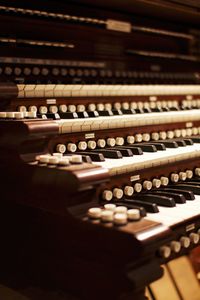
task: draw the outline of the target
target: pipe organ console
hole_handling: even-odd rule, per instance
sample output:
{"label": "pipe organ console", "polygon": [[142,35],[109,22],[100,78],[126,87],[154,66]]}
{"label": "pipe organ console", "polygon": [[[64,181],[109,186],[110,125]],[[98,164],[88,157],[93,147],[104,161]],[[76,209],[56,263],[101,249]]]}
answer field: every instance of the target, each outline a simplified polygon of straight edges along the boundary
{"label": "pipe organ console", "polygon": [[200,52],[199,7],[190,1],[135,1],[134,6],[129,0],[115,3],[84,1],[55,2],[51,1],[15,2],[10,0],[0,2],[0,24],[4,29],[0,37],[1,52],[0,57],[0,158],[2,203],[1,208],[1,227],[8,230],[1,230],[4,242],[1,256],[8,258],[2,263],[8,278],[13,278],[20,265],[22,278],[43,286],[49,286],[71,291],[83,299],[145,299],[143,292],[145,286],[162,276],[163,272],[161,265],[188,253],[200,244]]}

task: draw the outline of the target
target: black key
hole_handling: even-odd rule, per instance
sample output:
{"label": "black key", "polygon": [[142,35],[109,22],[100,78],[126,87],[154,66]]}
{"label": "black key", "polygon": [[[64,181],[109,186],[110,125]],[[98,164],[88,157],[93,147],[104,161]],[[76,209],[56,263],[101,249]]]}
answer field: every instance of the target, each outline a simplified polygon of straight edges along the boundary
{"label": "black key", "polygon": [[156,190],[154,190],[150,193],[154,193],[156,194],[170,197],[174,199],[176,203],[180,203],[181,204],[186,202],[186,199],[183,194],[179,193],[180,194],[171,192]]}
{"label": "black key", "polygon": [[59,120],[60,119],[60,115],[57,113],[47,113],[46,116],[49,120],[50,119]]}
{"label": "black key", "polygon": [[113,114],[111,110],[104,110],[102,111],[98,111],[100,117],[101,116],[113,116]]}
{"label": "black key", "polygon": [[94,118],[99,117],[99,113],[96,111],[87,111],[89,117],[91,117],[89,118],[93,117],[91,118],[96,117]]}
{"label": "black key", "polygon": [[80,156],[81,154],[82,158],[83,162],[90,163],[92,163],[92,160],[90,156],[86,155],[84,155],[79,153]]}
{"label": "black key", "polygon": [[63,113],[60,113],[60,118],[63,119],[77,119],[78,117],[77,113],[75,112],[67,112]]}
{"label": "black key", "polygon": [[113,116],[114,115],[122,115],[123,114],[121,110],[119,109],[112,109]]}
{"label": "black key", "polygon": [[96,152],[99,152],[103,154],[105,156],[103,157],[110,158],[119,159],[123,157],[120,151],[116,150],[99,149],[98,149],[93,150]]}
{"label": "black key", "polygon": [[126,203],[126,199],[122,202],[117,202],[117,206],[125,206],[129,209],[138,209],[140,211],[140,215],[141,217],[145,217],[146,215],[146,211],[144,207],[134,205],[128,202],[128,200]]}
{"label": "black key", "polygon": [[167,148],[178,148],[178,144],[174,141],[169,141],[166,140],[162,141],[154,141],[154,143],[163,143],[166,147]]}
{"label": "black key", "polygon": [[152,112],[150,108],[143,108],[144,113],[151,113]]}
{"label": "black key", "polygon": [[182,183],[178,184],[178,186],[182,187],[184,189],[188,190],[192,190],[194,194],[200,195],[200,186],[193,184],[192,184],[189,182],[188,182],[184,184]]}
{"label": "black key", "polygon": [[129,157],[133,156],[133,154],[131,150],[129,149],[122,148],[119,146],[115,146],[117,147],[107,148],[105,149],[112,150],[119,150],[124,157]]}
{"label": "black key", "polygon": [[172,207],[176,206],[176,204],[173,198],[169,197],[163,196],[152,194],[149,191],[148,194],[140,194],[135,196],[137,200],[146,201],[153,203],[157,203],[155,204],[162,206]]}
{"label": "black key", "polygon": [[159,212],[159,210],[156,204],[155,203],[151,203],[139,200],[133,199],[133,198],[131,199],[126,199],[122,202],[128,203],[131,203],[136,206],[141,206],[145,208],[147,212],[155,213]]}
{"label": "black key", "polygon": [[187,139],[185,138],[183,139],[187,146],[188,145],[193,145],[194,143],[191,139]]}
{"label": "black key", "polygon": [[174,186],[170,186],[165,188],[160,189],[160,190],[165,191],[171,192],[179,194],[181,194],[179,193],[183,194],[186,200],[194,200],[195,198],[194,193],[192,191],[188,190],[181,189],[179,186],[178,190],[175,185]]}
{"label": "black key", "polygon": [[145,113],[143,112],[145,111],[141,108],[137,108],[136,110],[135,108],[135,112],[141,114]]}
{"label": "black key", "polygon": [[151,108],[151,111],[154,112],[163,112],[163,109],[161,107],[157,107],[155,108]]}
{"label": "black key", "polygon": [[163,111],[165,112],[166,110],[166,112],[170,111],[169,107],[162,107]]}
{"label": "black key", "polygon": [[126,146],[121,146],[121,148],[130,149],[134,155],[142,155],[143,153],[142,149],[139,147],[138,147],[131,145],[124,145]]}
{"label": "black key", "polygon": [[150,142],[146,144],[154,145],[155,146],[157,150],[162,151],[162,150],[166,150],[166,148],[164,144],[162,143],[158,143]]}
{"label": "black key", "polygon": [[178,146],[182,147],[185,146],[186,146],[186,144],[184,140],[178,139],[173,140],[178,144]]}
{"label": "black key", "polygon": [[102,153],[88,152],[90,151],[86,152],[88,151],[83,151],[79,152],[75,152],[77,153],[75,154],[86,155],[90,157],[92,161],[105,161],[105,159]]}
{"label": "black key", "polygon": [[157,152],[157,150],[155,146],[156,145],[144,144],[135,144],[135,146],[137,146],[143,150],[143,152]]}
{"label": "black key", "polygon": [[134,109],[123,109],[121,110],[123,114],[135,114],[136,113]]}
{"label": "black key", "polygon": [[81,118],[88,118],[89,116],[87,112],[85,111],[81,112],[77,112],[78,117]]}
{"label": "black key", "polygon": [[200,182],[200,177],[195,177],[190,180],[188,181],[193,181]]}
{"label": "black key", "polygon": [[37,114],[37,118],[43,119],[47,119],[47,118],[46,114]]}
{"label": "black key", "polygon": [[193,136],[195,137],[190,137],[191,140],[195,143],[200,143],[200,137]]}

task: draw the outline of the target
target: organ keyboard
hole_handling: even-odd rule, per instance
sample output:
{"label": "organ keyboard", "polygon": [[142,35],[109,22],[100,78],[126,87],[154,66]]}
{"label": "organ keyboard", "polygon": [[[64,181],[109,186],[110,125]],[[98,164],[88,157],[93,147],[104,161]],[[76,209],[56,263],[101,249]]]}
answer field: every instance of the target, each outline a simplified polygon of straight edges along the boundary
{"label": "organ keyboard", "polygon": [[[110,299],[127,299],[135,294],[136,299],[144,299],[143,290],[146,285],[162,276],[161,264],[188,253],[200,244],[200,164],[200,120],[199,25],[198,11],[193,9],[183,12],[184,4],[165,3],[166,9],[160,8],[156,0],[146,4],[141,1],[135,1],[135,9],[130,6],[135,18],[123,10],[129,0],[119,6],[115,3],[113,12],[108,9],[109,4],[97,2],[77,1],[67,4],[60,2],[60,8],[51,0],[46,6],[38,1],[17,4],[12,1],[1,1],[0,9],[1,21],[5,26],[5,31],[0,40],[1,53],[0,80],[0,168],[2,173],[1,192],[4,199],[2,205],[2,227],[6,227],[10,208],[14,210],[12,223],[22,242],[11,256],[21,263],[25,277],[27,273],[22,253],[26,253],[26,261],[30,262],[31,278],[36,283],[38,262],[42,262],[40,267],[41,277],[38,284],[51,284],[55,287],[76,291],[84,299],[105,299],[105,290]],[[168,13],[173,16],[172,9],[176,9],[180,24],[174,19],[169,23]],[[26,225],[33,240],[26,238]],[[15,234],[10,230],[12,248]],[[13,23],[16,27],[14,37],[12,31]],[[30,27],[33,34],[28,34]]]}

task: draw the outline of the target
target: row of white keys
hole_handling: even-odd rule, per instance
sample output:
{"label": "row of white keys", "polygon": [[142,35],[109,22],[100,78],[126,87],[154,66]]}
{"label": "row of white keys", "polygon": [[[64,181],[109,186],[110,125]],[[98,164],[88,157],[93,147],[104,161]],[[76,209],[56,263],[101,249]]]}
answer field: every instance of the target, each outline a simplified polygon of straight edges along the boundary
{"label": "row of white keys", "polygon": [[94,84],[90,85],[82,84],[45,84],[47,85],[39,84],[28,84],[26,85],[22,84],[18,84],[18,98],[31,97],[63,97],[68,96],[72,97],[79,96],[121,96],[128,95],[126,96],[134,95],[132,96],[144,95],[148,96],[165,95],[183,95],[192,94],[192,95],[200,93],[200,89],[198,85],[108,85],[100,84],[102,85]]}
{"label": "row of white keys", "polygon": [[55,121],[59,124],[59,128],[60,133],[81,132],[97,130],[105,129],[122,128],[132,127],[136,126],[153,125],[163,124],[163,123],[167,124],[175,122],[190,122],[200,120],[200,115],[198,109],[194,109],[189,111],[175,111],[155,113],[136,114],[132,114],[124,116],[124,115],[105,117],[89,118],[83,119],[85,118],[75,119],[62,119]]}
{"label": "row of white keys", "polygon": [[195,157],[200,157],[200,144],[195,144],[188,146],[184,147],[172,148],[168,148],[164,151],[159,151],[151,153],[147,152],[144,152],[143,155],[135,155],[131,157],[124,157],[120,159],[113,159],[107,158],[102,162],[94,162],[98,165],[108,169],[111,175],[126,173],[133,171],[151,167],[161,165],[169,164],[170,162],[174,162]]}
{"label": "row of white keys", "polygon": [[152,213],[147,213],[146,219],[154,221],[159,222],[167,226],[172,226],[178,224],[179,222],[186,221],[193,217],[200,216],[200,195],[195,195],[195,199],[193,200],[187,200],[186,203],[182,204],[178,204],[177,203],[175,207],[164,207],[158,206],[159,210],[159,212],[154,214]]}

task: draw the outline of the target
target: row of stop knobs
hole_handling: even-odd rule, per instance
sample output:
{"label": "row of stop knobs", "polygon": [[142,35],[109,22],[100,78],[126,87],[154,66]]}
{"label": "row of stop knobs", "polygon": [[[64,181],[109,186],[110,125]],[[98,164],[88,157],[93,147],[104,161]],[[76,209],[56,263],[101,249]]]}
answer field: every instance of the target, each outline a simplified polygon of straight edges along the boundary
{"label": "row of stop knobs", "polygon": [[180,237],[179,240],[175,240],[171,241],[169,245],[165,245],[159,248],[159,254],[161,257],[166,259],[170,257],[170,255],[175,254],[173,253],[178,254],[182,249],[186,249],[193,245],[193,246],[198,244],[200,240],[200,229],[196,232],[192,232],[187,236],[185,235]]}
{"label": "row of stop knobs", "polygon": [[142,190],[146,190],[147,191],[152,189],[153,188],[158,188],[162,186],[166,186],[168,185],[170,181],[174,183],[175,183],[179,181],[184,181],[187,179],[191,179],[195,173],[196,176],[200,176],[200,168],[195,168],[195,170],[187,170],[183,172],[182,171],[178,173],[171,173],[169,178],[165,176],[161,176],[160,178],[154,178],[151,180],[145,180],[141,183],[137,182],[133,185],[125,185],[124,189],[116,187],[115,187],[111,190],[107,189],[103,191],[102,195],[102,199],[106,201],[111,201],[113,198],[118,200],[122,198],[124,195],[127,196],[131,196],[135,193],[134,192],[138,193],[142,191]]}

